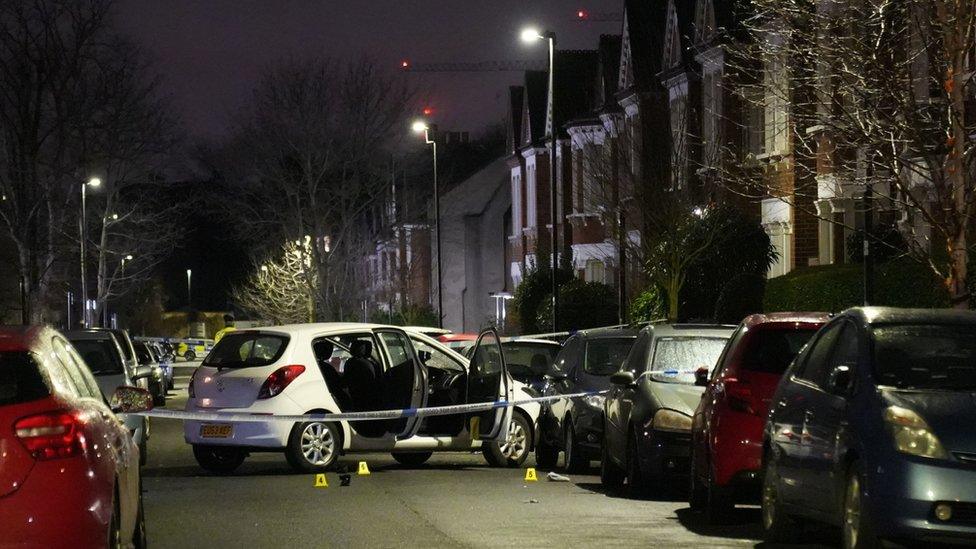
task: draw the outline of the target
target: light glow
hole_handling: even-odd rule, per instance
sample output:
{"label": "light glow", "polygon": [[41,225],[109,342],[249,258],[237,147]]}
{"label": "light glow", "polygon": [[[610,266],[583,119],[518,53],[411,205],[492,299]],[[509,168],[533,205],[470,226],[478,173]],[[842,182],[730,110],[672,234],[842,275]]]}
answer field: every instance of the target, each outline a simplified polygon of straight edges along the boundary
{"label": "light glow", "polygon": [[520,36],[522,41],[526,43],[531,43],[540,40],[544,38],[536,28],[530,27],[523,30]]}

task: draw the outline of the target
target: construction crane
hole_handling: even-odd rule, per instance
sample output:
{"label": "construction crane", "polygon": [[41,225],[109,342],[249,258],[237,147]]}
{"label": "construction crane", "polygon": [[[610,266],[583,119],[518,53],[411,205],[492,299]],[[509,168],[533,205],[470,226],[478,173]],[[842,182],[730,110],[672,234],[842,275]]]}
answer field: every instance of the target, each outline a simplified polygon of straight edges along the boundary
{"label": "construction crane", "polygon": [[424,63],[413,63],[409,60],[402,60],[399,66],[402,71],[409,72],[485,72],[508,71],[545,70],[549,63],[545,60],[502,60],[471,62],[446,62]]}

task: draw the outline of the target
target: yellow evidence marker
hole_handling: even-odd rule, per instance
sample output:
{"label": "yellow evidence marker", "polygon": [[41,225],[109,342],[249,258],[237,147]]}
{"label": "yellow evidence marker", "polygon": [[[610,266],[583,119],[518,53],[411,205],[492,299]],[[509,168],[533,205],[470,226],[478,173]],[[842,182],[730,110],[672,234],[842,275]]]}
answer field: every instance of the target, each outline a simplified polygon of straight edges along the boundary
{"label": "yellow evidence marker", "polygon": [[524,480],[528,482],[533,482],[538,480],[535,468],[527,468],[526,471]]}
{"label": "yellow evidence marker", "polygon": [[358,467],[358,475],[369,475],[371,474],[366,462],[364,461],[360,461]]}
{"label": "yellow evidence marker", "polygon": [[315,475],[315,487],[320,488],[327,488],[328,486],[326,475],[321,473]]}

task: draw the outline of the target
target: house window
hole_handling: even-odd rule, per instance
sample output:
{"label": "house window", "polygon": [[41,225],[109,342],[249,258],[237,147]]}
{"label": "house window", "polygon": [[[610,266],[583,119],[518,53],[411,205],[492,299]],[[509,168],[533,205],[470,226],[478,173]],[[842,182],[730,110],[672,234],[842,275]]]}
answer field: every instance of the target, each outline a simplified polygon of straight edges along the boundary
{"label": "house window", "polygon": [[722,75],[720,66],[713,66],[704,74],[703,83],[703,101],[702,134],[704,142],[705,167],[716,167],[720,158],[722,138],[721,131],[721,120],[723,107],[722,102]]}
{"label": "house window", "polygon": [[765,152],[771,154],[783,154],[787,152],[788,142],[788,93],[788,75],[785,54],[774,53],[768,61],[764,75],[765,134]]}
{"label": "house window", "polygon": [[605,283],[605,265],[600,260],[591,259],[586,261],[584,276],[584,280],[587,282],[592,282]]}
{"label": "house window", "polygon": [[526,216],[526,228],[534,228],[536,225],[536,190],[536,170],[534,165],[530,165],[527,169],[526,194],[526,202],[525,206]]}
{"label": "house window", "polygon": [[687,83],[677,83],[670,89],[670,119],[673,148],[673,163],[675,167],[672,173],[672,189],[683,189],[686,182],[688,165],[687,123],[688,111]]}
{"label": "house window", "polygon": [[513,227],[513,236],[519,235],[522,230],[523,210],[522,199],[522,187],[521,174],[518,173],[512,176],[512,205]]}

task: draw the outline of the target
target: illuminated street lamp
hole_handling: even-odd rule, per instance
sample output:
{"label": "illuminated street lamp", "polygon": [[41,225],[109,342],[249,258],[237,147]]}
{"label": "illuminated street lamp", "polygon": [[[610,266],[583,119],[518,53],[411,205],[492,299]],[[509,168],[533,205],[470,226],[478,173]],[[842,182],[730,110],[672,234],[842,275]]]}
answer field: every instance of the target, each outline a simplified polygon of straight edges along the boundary
{"label": "illuminated street lamp", "polygon": [[95,188],[100,187],[102,182],[100,178],[96,177],[92,177],[86,182],[82,183],[81,188],[81,215],[79,221],[80,251],[81,289],[81,293],[83,308],[82,322],[85,327],[91,327],[91,317],[87,290],[86,269],[86,241],[87,237],[86,232],[86,191],[88,187]]}
{"label": "illuminated street lamp", "polygon": [[551,264],[552,272],[551,281],[552,303],[552,331],[557,332],[558,306],[558,291],[557,274],[559,250],[557,224],[559,218],[557,210],[557,163],[558,127],[555,104],[556,98],[554,84],[554,69],[556,37],[554,32],[548,31],[541,34],[537,28],[530,27],[523,30],[520,35],[522,41],[528,44],[541,40],[548,40],[549,63],[548,88],[550,100],[549,106],[550,130],[550,186],[551,240]]}
{"label": "illuminated street lamp", "polygon": [[440,191],[438,183],[437,166],[437,152],[436,141],[431,138],[431,129],[429,125],[422,120],[416,120],[411,127],[415,133],[423,133],[425,141],[425,143],[432,146],[433,162],[434,216],[434,228],[436,235],[436,254],[437,258],[436,262],[438,307],[437,306],[438,320],[438,327],[443,328],[443,308],[442,285],[442,266],[440,218]]}
{"label": "illuminated street lamp", "polygon": [[191,282],[192,272],[191,268],[186,270],[187,278],[188,304],[189,307],[192,308],[192,303]]}

